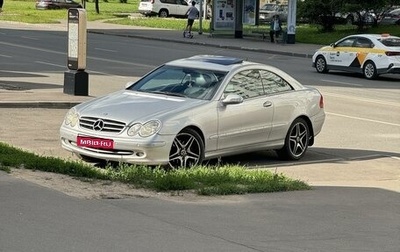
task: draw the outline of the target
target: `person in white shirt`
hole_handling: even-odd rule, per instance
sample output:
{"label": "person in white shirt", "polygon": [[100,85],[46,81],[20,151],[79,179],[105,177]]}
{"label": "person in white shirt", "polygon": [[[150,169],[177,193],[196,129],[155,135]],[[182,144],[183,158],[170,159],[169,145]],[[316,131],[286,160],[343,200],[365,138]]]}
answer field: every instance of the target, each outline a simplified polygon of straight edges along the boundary
{"label": "person in white shirt", "polygon": [[198,17],[199,13],[198,9],[195,6],[195,1],[192,1],[192,6],[188,9],[187,16],[188,16],[187,25],[184,34],[185,38],[187,34],[191,35],[192,27],[195,19]]}

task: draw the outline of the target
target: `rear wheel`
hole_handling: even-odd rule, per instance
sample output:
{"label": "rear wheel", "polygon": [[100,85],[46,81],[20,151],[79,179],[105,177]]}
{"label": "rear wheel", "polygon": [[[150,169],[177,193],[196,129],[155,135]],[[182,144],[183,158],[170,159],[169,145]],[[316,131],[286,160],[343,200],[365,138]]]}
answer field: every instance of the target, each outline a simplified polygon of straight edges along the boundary
{"label": "rear wheel", "polygon": [[204,144],[202,139],[196,131],[192,129],[184,129],[176,136],[171,147],[169,158],[169,166],[174,169],[181,168],[186,168],[194,166],[201,164],[204,158]]}
{"label": "rear wheel", "polygon": [[370,79],[376,79],[378,75],[377,72],[377,70],[375,64],[371,61],[367,61],[369,62],[366,62],[363,68],[363,74],[365,78]]}
{"label": "rear wheel", "polygon": [[315,67],[318,73],[326,73],[328,72],[327,65],[325,58],[323,56],[319,56],[316,58]]}
{"label": "rear wheel", "polygon": [[302,158],[305,154],[307,150],[309,143],[310,133],[308,125],[304,119],[298,118],[293,122],[288,131],[287,135],[285,139],[285,143],[283,149],[277,150],[277,154],[283,159],[290,160],[298,160]]}
{"label": "rear wheel", "polygon": [[167,10],[163,9],[159,11],[159,17],[164,18],[168,17],[169,14]]}

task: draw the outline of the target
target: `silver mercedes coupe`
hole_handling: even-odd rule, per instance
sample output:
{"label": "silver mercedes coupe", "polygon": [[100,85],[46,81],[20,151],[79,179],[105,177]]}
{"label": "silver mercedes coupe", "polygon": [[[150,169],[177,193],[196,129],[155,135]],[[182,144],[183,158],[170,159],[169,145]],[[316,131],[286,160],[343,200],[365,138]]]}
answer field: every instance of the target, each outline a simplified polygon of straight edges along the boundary
{"label": "silver mercedes coupe", "polygon": [[199,55],[172,61],[159,66],[134,83],[128,83],[126,89],[82,103],[70,109],[66,115],[60,129],[60,136],[62,147],[89,162],[98,162],[105,161],[149,165],[159,165],[174,168],[188,167],[199,165],[205,160],[242,153],[264,150],[275,150],[280,157],[291,160],[298,160],[304,156],[309,146],[313,146],[315,137],[320,132],[325,120],[324,104],[323,97],[317,89],[304,86],[288,74],[277,68],[267,65],[230,57],[209,55]]}

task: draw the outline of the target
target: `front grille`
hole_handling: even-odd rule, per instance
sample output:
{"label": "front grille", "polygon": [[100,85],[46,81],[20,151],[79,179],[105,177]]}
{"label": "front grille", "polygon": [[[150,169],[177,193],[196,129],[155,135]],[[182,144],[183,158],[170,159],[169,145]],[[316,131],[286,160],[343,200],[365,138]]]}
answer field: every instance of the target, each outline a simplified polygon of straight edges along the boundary
{"label": "front grille", "polygon": [[[102,132],[119,133],[125,128],[125,123],[117,121],[100,118],[92,117],[81,117],[79,123],[80,127],[91,130],[96,131]],[[95,127],[96,123],[97,121],[97,126],[99,125],[102,127]]]}

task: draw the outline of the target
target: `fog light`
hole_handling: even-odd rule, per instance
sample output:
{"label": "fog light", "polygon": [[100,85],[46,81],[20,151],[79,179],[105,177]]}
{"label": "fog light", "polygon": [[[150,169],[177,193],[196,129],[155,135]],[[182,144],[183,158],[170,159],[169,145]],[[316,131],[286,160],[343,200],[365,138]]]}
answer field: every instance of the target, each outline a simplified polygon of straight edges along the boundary
{"label": "fog light", "polygon": [[139,157],[143,157],[145,155],[144,152],[136,152],[136,156]]}

